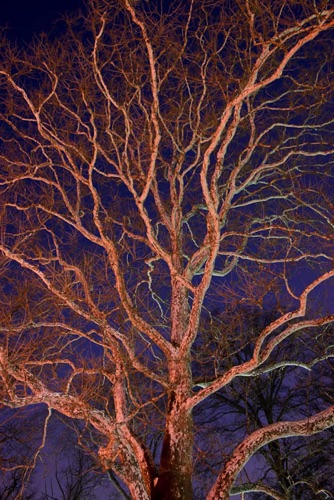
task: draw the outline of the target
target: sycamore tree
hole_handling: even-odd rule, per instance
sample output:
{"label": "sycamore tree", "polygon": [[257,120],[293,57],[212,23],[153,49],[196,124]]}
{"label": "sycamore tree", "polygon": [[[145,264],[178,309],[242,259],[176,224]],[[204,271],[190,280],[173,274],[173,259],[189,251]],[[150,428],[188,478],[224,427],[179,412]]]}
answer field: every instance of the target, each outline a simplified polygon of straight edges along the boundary
{"label": "sycamore tree", "polygon": [[[66,26],[19,49],[2,39],[0,70],[0,160],[1,262],[0,359],[1,405],[13,410],[31,405],[47,408],[38,454],[46,438],[51,411],[76,421],[83,433],[79,438],[95,453],[100,465],[136,499],[192,499],[197,458],[206,449],[205,436],[193,422],[195,411],[205,408],[217,391],[226,392],[236,380],[293,366],[296,376],[331,358],[333,350],[329,343],[321,358],[305,361],[300,349],[288,348],[302,330],[316,343],[321,341],[321,330],[334,321],[330,298],[334,275],[332,178],[333,156],[333,101],[332,48],[334,9],[328,1],[261,0],[165,2],[121,0],[90,0],[84,13],[66,21]],[[284,438],[313,435],[334,425],[334,406],[329,403],[312,412],[304,400],[305,412],[251,430],[233,444],[226,435],[226,453],[215,458],[215,477],[206,490],[206,499],[227,499],[236,487],[242,492],[242,470],[254,454],[264,446]],[[272,320],[247,340],[249,355],[242,357],[243,343],[235,341],[230,326],[222,324],[213,344],[208,341],[209,322],[213,310],[238,311],[240,307],[276,310]],[[244,491],[260,489],[246,483]]]}

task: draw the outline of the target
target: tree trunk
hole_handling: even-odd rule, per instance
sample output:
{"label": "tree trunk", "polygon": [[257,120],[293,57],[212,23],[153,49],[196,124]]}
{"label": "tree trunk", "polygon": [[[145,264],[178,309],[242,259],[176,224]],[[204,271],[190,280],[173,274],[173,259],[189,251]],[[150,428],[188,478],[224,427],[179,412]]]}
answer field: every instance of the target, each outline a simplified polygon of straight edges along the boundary
{"label": "tree trunk", "polygon": [[189,379],[189,369],[188,364],[183,361],[183,363],[175,363],[173,368],[170,372],[173,376],[172,384],[175,389],[170,393],[169,397],[167,418],[164,438],[161,456],[159,476],[153,490],[152,500],[191,500],[193,497],[192,486],[192,465],[193,443],[193,426],[192,415],[190,411],[186,410],[184,404],[189,396],[189,387],[191,383]]}

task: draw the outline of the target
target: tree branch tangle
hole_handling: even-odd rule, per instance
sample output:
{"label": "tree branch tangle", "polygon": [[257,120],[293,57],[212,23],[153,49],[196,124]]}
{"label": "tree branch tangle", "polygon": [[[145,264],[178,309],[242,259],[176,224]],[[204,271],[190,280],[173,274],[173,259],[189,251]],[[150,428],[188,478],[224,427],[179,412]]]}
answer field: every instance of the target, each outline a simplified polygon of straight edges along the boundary
{"label": "tree branch tangle", "polygon": [[[285,395],[306,372],[317,378],[321,366],[331,365],[334,349],[324,338],[334,320],[334,310],[328,298],[333,289],[333,142],[333,50],[334,9],[324,2],[282,0],[196,1],[170,3],[91,0],[86,12],[69,21],[61,42],[43,36],[23,51],[3,42],[0,69],[1,150],[0,154],[1,242],[0,376],[3,406],[14,409],[40,404],[82,423],[100,466],[119,479],[132,499],[191,499],[200,482],[203,488],[196,498],[228,498],[236,491],[268,491],[283,499],[283,486],[263,477],[249,477],[260,449],[289,436],[309,436],[333,425],[334,402],[315,389],[318,407],[292,406],[287,420],[276,413],[250,428],[245,420],[231,438],[221,430],[216,457],[209,458],[201,419],[216,395],[224,398],[239,387],[246,406],[250,381],[290,373]],[[250,317],[267,317],[271,319],[254,329]],[[207,483],[201,481],[202,464],[210,462]],[[216,423],[223,428],[229,417],[222,410]],[[248,461],[247,478],[242,472]]]}

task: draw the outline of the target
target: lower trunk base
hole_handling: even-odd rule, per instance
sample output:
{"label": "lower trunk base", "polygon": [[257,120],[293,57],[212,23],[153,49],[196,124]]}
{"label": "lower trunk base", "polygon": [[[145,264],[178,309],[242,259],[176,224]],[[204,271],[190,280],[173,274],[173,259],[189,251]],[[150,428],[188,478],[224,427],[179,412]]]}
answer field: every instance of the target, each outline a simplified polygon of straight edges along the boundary
{"label": "lower trunk base", "polygon": [[192,483],[190,477],[180,477],[177,471],[174,473],[162,473],[153,489],[152,496],[152,500],[193,500]]}

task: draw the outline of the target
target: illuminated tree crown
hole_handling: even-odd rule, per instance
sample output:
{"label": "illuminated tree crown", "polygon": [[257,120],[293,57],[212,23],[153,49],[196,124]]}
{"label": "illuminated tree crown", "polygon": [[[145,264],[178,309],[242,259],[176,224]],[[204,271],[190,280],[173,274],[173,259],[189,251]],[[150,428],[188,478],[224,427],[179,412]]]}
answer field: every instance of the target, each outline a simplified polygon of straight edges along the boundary
{"label": "illuminated tree crown", "polygon": [[[91,0],[85,13],[67,22],[67,32],[59,40],[42,36],[23,51],[3,42],[0,69],[1,101],[0,107],[1,311],[0,375],[3,406],[15,409],[39,404],[81,423],[82,441],[95,454],[101,468],[117,479],[134,499],[191,499],[200,482],[206,499],[226,499],[237,492],[263,491],[275,498],[283,498],[283,484],[271,484],[266,475],[245,480],[244,467],[257,451],[281,438],[313,435],[334,425],[334,404],[312,380],[308,390],[318,400],[318,406],[290,405],[287,419],[273,412],[273,419],[248,425],[246,417],[229,435],[220,430],[210,452],[204,425],[198,425],[213,401],[241,392],[246,406],[252,385],[289,372],[289,387],[302,391],[299,381],[305,372],[317,379],[334,354],[326,339],[334,316],[328,297],[334,278],[333,259],[333,111],[332,46],[334,11],[329,2],[244,0],[237,2],[205,0],[169,3]],[[229,419],[224,401],[216,425]],[[268,311],[274,311],[267,322],[252,319],[268,316]],[[204,480],[200,470],[209,463]]]}

